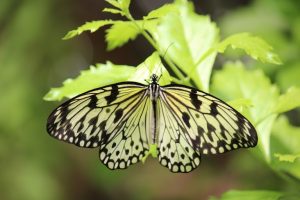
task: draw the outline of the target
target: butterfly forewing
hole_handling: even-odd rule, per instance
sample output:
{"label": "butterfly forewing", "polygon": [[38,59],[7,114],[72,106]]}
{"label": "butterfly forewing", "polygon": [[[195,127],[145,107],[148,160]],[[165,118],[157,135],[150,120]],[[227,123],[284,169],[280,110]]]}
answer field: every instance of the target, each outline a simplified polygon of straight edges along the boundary
{"label": "butterfly forewing", "polygon": [[247,119],[227,104],[213,96],[190,87],[179,85],[170,85],[163,87],[162,91],[161,98],[169,107],[171,111],[176,115],[178,120],[183,124],[185,137],[190,145],[198,152],[205,154],[212,154],[223,153],[235,149],[243,147],[254,147],[257,143],[257,135],[255,129]]}

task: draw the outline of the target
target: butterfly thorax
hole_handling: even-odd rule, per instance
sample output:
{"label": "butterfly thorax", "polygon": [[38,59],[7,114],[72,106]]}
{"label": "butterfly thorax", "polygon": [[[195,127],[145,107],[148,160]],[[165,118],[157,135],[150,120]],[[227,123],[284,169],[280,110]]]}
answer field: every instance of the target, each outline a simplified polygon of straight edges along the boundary
{"label": "butterfly thorax", "polygon": [[150,100],[152,101],[156,101],[159,95],[160,89],[160,88],[159,84],[155,83],[151,83],[148,88],[150,96]]}
{"label": "butterfly thorax", "polygon": [[151,79],[151,81],[148,87],[149,92],[151,101],[154,101],[152,100],[156,101],[159,95],[160,89],[160,87],[158,83],[158,79],[159,79],[157,75],[155,74],[153,74],[150,79]]}

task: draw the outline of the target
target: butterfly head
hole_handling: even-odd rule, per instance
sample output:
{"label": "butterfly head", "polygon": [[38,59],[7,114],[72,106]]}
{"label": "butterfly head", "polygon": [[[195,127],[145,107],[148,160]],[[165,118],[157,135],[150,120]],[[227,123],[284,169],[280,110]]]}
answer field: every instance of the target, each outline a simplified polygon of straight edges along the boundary
{"label": "butterfly head", "polygon": [[156,74],[152,74],[150,78],[150,82],[153,84],[157,84],[161,76],[159,78]]}

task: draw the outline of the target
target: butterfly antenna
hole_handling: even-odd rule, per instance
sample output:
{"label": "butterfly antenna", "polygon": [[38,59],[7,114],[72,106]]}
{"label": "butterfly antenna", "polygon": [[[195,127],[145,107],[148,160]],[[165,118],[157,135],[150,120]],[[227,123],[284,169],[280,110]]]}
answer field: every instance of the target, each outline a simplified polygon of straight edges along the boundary
{"label": "butterfly antenna", "polygon": [[157,82],[159,82],[160,78],[161,80],[162,74],[162,69],[159,77],[158,76]]}
{"label": "butterfly antenna", "polygon": [[[162,66],[162,60],[165,60],[165,57],[167,53],[169,48],[175,43],[173,42],[170,44],[169,45],[166,49],[162,57],[161,64]],[[162,68],[160,68],[160,77],[159,75],[158,80],[162,77],[162,72],[163,74]]]}
{"label": "butterfly antenna", "polygon": [[144,79],[144,81],[149,84],[150,84],[150,81],[148,79]]}
{"label": "butterfly antenna", "polygon": [[170,45],[169,43],[169,45],[166,49],[164,53],[162,58],[164,59],[166,55],[168,50],[174,43],[173,41]]}

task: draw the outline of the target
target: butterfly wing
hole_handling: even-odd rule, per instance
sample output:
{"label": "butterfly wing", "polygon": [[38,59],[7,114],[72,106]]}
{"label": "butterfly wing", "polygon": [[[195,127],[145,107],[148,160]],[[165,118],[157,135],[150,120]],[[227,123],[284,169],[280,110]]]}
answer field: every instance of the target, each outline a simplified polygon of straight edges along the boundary
{"label": "butterfly wing", "polygon": [[109,129],[108,131],[111,132],[111,136],[109,140],[100,147],[100,151],[99,155],[101,161],[111,169],[122,169],[126,168],[130,165],[138,162],[148,153],[149,149],[149,142],[148,133],[150,129],[150,100],[148,94],[143,94],[143,98],[141,96],[136,105],[132,105],[133,102],[127,102],[129,107],[134,106],[134,108],[127,112],[126,119],[123,119],[119,125],[113,129]]}
{"label": "butterfly wing", "polygon": [[180,110],[175,110],[170,107],[169,103],[162,98],[158,99],[159,120],[158,139],[158,157],[159,161],[163,166],[168,167],[170,171],[175,172],[187,172],[191,171],[195,168],[200,164],[200,153],[194,150],[190,140],[186,136],[189,134],[183,122],[178,116],[177,112],[180,112]]}
{"label": "butterfly wing", "polygon": [[135,163],[143,157],[148,150],[148,139],[146,134],[149,127],[149,119],[147,118],[149,110],[149,99],[147,93],[146,86],[141,84],[130,82],[115,84],[92,90],[77,96],[69,100],[54,110],[48,119],[47,126],[47,130],[50,135],[56,138],[81,147],[100,147],[100,159],[105,165],[111,169],[122,168],[126,168],[129,164]]}
{"label": "butterfly wing", "polygon": [[[179,163],[189,167],[190,170],[194,169],[200,162],[199,158],[200,154],[214,154],[223,153],[234,149],[252,147],[256,146],[257,142],[257,134],[252,124],[237,111],[221,100],[211,95],[190,87],[179,85],[170,85],[162,87],[160,96],[160,100],[164,106],[161,106],[164,110],[165,116],[161,113],[164,123],[160,129],[159,157],[161,164],[165,165],[167,163],[168,167],[172,170],[174,163]],[[178,150],[177,157],[172,158],[163,151],[168,146],[172,146],[173,152]],[[189,171],[183,167],[177,171]],[[169,140],[173,137],[176,139]],[[170,131],[166,131],[169,127]],[[180,153],[184,154],[181,157]],[[170,160],[166,159],[167,156]],[[172,141],[171,143],[167,141]]]}

